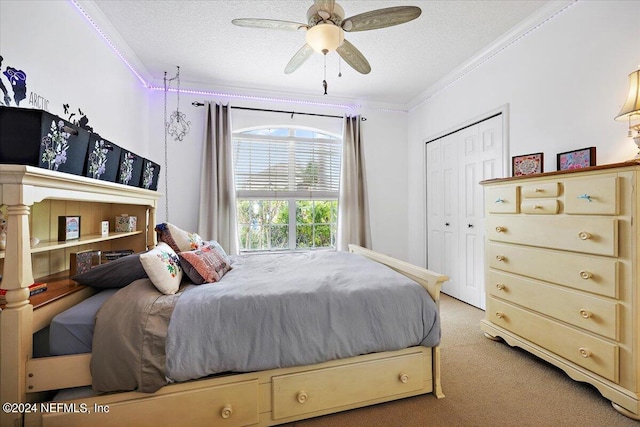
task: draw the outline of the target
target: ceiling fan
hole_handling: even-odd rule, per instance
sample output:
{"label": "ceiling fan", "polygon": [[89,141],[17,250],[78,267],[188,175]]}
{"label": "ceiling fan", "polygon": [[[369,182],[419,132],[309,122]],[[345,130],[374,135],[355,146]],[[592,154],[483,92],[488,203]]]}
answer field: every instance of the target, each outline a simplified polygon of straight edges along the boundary
{"label": "ceiling fan", "polygon": [[315,0],[313,5],[307,11],[307,24],[288,21],[254,18],[244,18],[231,20],[233,24],[244,27],[263,28],[290,31],[306,31],[306,44],[294,55],[286,66],[284,72],[288,75],[298,68],[316,51],[325,55],[335,49],[342,59],[355,70],[363,74],[371,72],[371,67],[367,60],[359,50],[344,38],[344,32],[352,32],[372,30],[402,24],[418,18],[421,13],[421,8],[414,6],[399,6],[374,10],[346,18],[343,8],[333,0]]}

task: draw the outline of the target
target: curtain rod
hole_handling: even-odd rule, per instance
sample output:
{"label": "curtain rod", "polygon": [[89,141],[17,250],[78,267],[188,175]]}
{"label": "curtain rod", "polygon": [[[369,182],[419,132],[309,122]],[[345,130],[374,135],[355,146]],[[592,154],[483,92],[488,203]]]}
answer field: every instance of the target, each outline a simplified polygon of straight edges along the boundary
{"label": "curtain rod", "polygon": [[[232,106],[229,108],[236,109],[254,111],[281,113],[290,114],[292,119],[294,115],[301,115],[316,116],[334,118],[342,118],[342,116],[322,114],[291,111],[280,110],[266,109],[246,107]],[[195,101],[191,104],[196,107],[200,107],[205,105],[204,103]],[[366,121],[366,117],[361,117],[361,121]]]}

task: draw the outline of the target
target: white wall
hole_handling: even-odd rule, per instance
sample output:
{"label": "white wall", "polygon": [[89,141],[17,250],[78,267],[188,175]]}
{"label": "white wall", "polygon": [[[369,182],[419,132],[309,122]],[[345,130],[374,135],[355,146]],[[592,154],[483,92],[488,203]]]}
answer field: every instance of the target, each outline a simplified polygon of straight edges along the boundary
{"label": "white wall", "polygon": [[[53,114],[66,118],[62,105],[67,102],[75,113],[79,107],[86,115],[90,126],[103,137],[142,156],[147,156],[148,126],[147,92],[141,83],[73,5],[66,1],[25,1],[1,0],[0,5],[0,53],[3,57],[2,72],[9,66],[23,70],[27,75],[27,97],[18,107],[46,109]],[[28,104],[32,95],[46,99],[49,103]],[[4,75],[0,76],[6,87],[9,83]]]}
{"label": "white wall", "polygon": [[613,121],[626,97],[628,74],[637,69],[640,58],[640,1],[603,1],[589,0],[576,3],[426,101],[408,114],[408,200],[409,204],[408,231],[409,262],[425,266],[426,254],[425,173],[424,144],[429,138],[505,104],[510,106],[509,156],[538,152],[544,152],[544,171],[556,171],[556,153],[592,146],[597,148],[597,165],[633,159],[636,150],[632,140],[626,137],[627,125]]}
{"label": "white wall", "polygon": [[[404,220],[407,216],[406,131],[406,113],[385,113],[375,110],[346,111],[342,109],[300,104],[289,104],[284,102],[229,99],[216,99],[210,96],[194,95],[182,93],[180,97],[180,110],[184,112],[191,123],[191,130],[182,142],[167,139],[169,220],[184,229],[197,230],[202,142],[204,133],[205,107],[192,107],[191,102],[217,101],[234,106],[317,113],[341,116],[345,113],[362,115],[368,119],[362,125],[369,190],[373,248],[400,258],[406,258],[407,227]],[[279,113],[267,113],[232,109],[232,125],[234,130],[266,125],[287,125],[313,127],[338,135],[342,135],[342,119],[297,115],[291,116]],[[163,129],[164,107],[164,92],[158,91],[151,95],[150,146],[153,158],[164,159],[164,140]],[[176,94],[169,92],[168,97],[168,113],[176,108]],[[158,220],[162,222],[165,218],[165,199],[162,198],[158,210]],[[161,174],[160,191],[165,192],[164,174]]]}

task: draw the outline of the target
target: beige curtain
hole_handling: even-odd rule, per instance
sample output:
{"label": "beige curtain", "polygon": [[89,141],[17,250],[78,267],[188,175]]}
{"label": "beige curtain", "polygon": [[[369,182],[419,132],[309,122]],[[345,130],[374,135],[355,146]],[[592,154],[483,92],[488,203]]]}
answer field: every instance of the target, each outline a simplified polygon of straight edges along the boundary
{"label": "beige curtain", "polygon": [[217,240],[226,251],[231,254],[238,254],[236,203],[233,167],[233,155],[232,148],[230,107],[215,103],[207,103],[202,160],[200,192],[200,204],[198,224],[198,233],[204,240]]}
{"label": "beige curtain", "polygon": [[339,203],[338,214],[337,250],[348,250],[348,244],[355,244],[371,249],[371,243],[368,202],[363,143],[360,130],[360,115],[355,116],[345,116],[343,120],[343,150],[341,166]]}

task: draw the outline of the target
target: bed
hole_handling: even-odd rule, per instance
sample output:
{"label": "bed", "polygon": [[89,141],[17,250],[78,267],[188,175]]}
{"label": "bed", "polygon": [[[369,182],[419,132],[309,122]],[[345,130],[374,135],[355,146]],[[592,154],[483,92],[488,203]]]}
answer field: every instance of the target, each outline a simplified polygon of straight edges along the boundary
{"label": "bed", "polygon": [[[80,382],[66,386],[82,386],[89,378],[98,391],[112,393],[60,401],[74,410],[52,413],[27,414],[28,425],[117,425],[124,421],[150,425],[188,419],[194,425],[209,425],[224,421],[226,425],[272,425],[428,392],[441,396],[438,347],[440,332],[437,316],[437,294],[444,277],[357,246],[350,246],[350,254],[336,252],[297,254],[293,258],[299,270],[309,275],[314,268],[327,273],[307,291],[298,275],[275,289],[262,286],[274,277],[295,274],[279,259],[292,257],[286,255],[262,255],[239,258],[233,261],[234,268],[217,284],[183,285],[179,293],[161,297],[148,279],[140,279],[120,291],[103,291],[55,318],[52,327],[70,312],[98,312],[93,340],[93,353],[87,368],[88,354],[69,355],[89,371]],[[215,342],[234,342],[227,354],[202,351],[191,341],[184,342],[190,316],[202,308],[196,305],[217,292],[224,296],[214,310],[209,308],[203,321],[209,326],[204,338],[190,333],[198,343],[212,335]],[[63,337],[71,344],[72,350],[51,348],[58,353],[74,353],[88,344],[78,345],[69,336],[82,336],[87,322],[80,320]],[[347,265],[363,280],[354,286],[345,286],[335,274]],[[172,320],[173,329],[157,329],[159,322],[148,313],[164,318],[168,306],[181,320]],[[166,336],[181,338],[167,341],[166,372],[163,368],[165,354],[157,361],[157,349],[166,347],[164,339],[148,348],[134,344],[153,341]],[[120,315],[117,324],[100,322],[101,316],[110,316],[120,311],[135,313],[136,318]],[[239,331],[248,325],[259,325],[254,336],[240,337]],[[65,357],[31,359],[34,367],[49,363]],[[235,312],[239,323],[231,327],[214,319],[228,319]],[[137,326],[140,312],[145,312],[143,323],[153,325],[151,332]],[[299,341],[303,330],[306,338],[296,351],[279,352],[273,349],[293,349]],[[108,408],[109,413],[81,413],[86,408]],[[285,328],[274,334],[273,325],[286,318]],[[266,300],[278,301],[278,307],[258,308]],[[322,321],[317,316],[331,306],[331,317]],[[27,380],[38,390],[38,374]],[[400,299],[390,291],[404,286],[408,289],[397,293]],[[263,278],[263,282],[247,281],[250,276]],[[330,283],[337,283],[333,290],[322,293]],[[408,317],[420,318],[418,322],[401,322]],[[333,325],[331,334],[326,333],[326,321]],[[139,309],[121,310],[126,303]],[[183,366],[173,366],[169,360],[180,361]],[[381,279],[371,288],[373,277]],[[115,337],[130,336],[129,342]],[[101,341],[95,338],[101,334],[107,336]],[[313,295],[312,304],[304,301]],[[225,327],[210,329],[217,324]],[[271,345],[276,337],[278,346]],[[101,301],[97,306],[89,301]]]}
{"label": "bed", "polygon": [[[29,240],[28,211],[21,206],[53,196],[87,202],[141,204],[149,207],[148,220],[152,225],[156,195],[148,192],[41,171],[26,167],[17,172],[29,180],[28,184],[14,193],[4,192],[2,201],[10,205],[8,247],[4,268],[3,286],[9,286],[8,305],[0,314],[2,383],[0,387],[3,402],[13,402],[20,412],[1,413],[1,425],[57,426],[106,425],[173,425],[187,422],[191,425],[263,426],[280,424],[425,393],[443,397],[440,381],[440,351],[438,346],[417,342],[406,348],[395,348],[354,355],[340,354],[330,360],[286,363],[258,370],[249,365],[246,370],[224,368],[203,378],[176,381],[171,377],[154,392],[142,392],[136,383],[131,391],[115,391],[98,395],[52,401],[53,391],[90,386],[94,380],[91,367],[92,356],[108,355],[108,351],[98,351],[93,340],[91,353],[32,358],[32,333],[51,323],[51,318],[90,297],[94,292],[77,292],[35,312],[26,300],[24,289],[31,281],[31,251],[23,244]],[[437,305],[440,288],[446,277],[367,249],[351,245],[350,252],[389,267],[416,282],[419,290]],[[150,249],[155,246],[155,236],[151,230],[141,234]],[[119,291],[102,303],[104,307]],[[109,212],[122,212],[120,205]],[[13,202],[12,194],[22,195]],[[52,177],[64,182],[52,182]]]}

